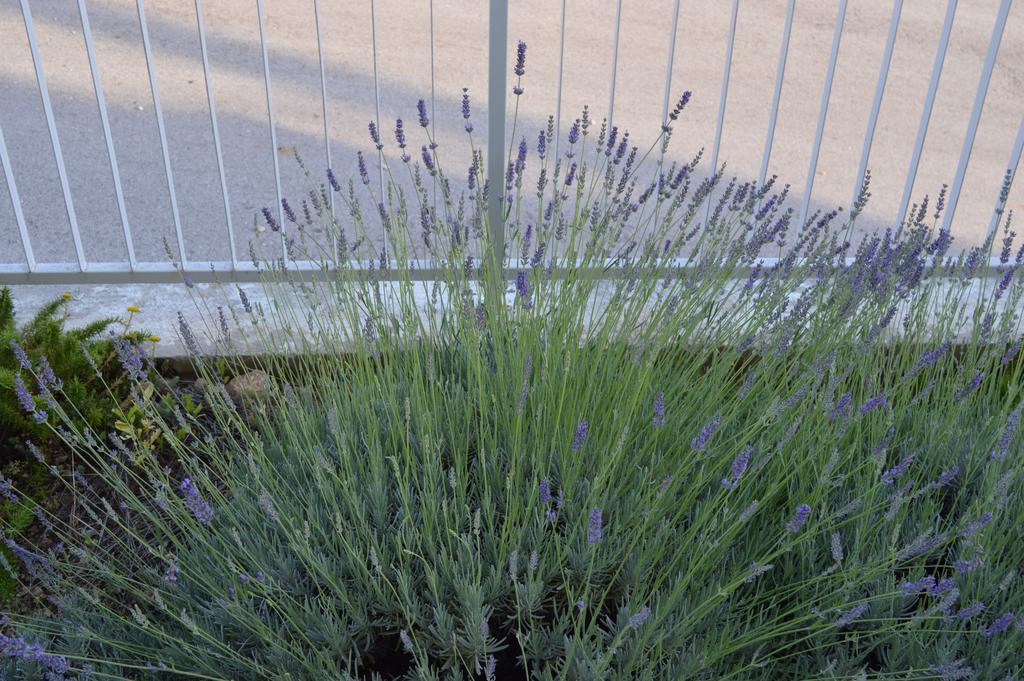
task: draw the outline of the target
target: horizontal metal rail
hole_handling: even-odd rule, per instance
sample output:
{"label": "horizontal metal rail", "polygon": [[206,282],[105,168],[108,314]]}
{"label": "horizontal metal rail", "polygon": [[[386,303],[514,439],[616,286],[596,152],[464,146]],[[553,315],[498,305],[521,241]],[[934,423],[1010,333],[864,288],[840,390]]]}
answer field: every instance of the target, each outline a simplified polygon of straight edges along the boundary
{"label": "horizontal metal rail", "polygon": [[[185,274],[172,263],[142,263],[132,272],[125,263],[90,263],[90,270],[84,273],[74,270],[63,264],[41,263],[31,272],[23,265],[0,265],[0,285],[34,284],[63,285],[137,283],[141,284],[174,283],[188,284],[219,282],[257,282],[265,280],[310,279],[322,278],[339,279],[348,275],[372,278],[381,281],[444,281],[449,271],[427,260],[411,260],[408,269],[401,271],[392,268],[382,271],[372,260],[351,261],[341,268],[310,260],[288,261],[286,268],[243,262],[236,265],[229,261],[190,262],[201,269]],[[657,267],[644,267],[634,270],[625,268],[616,260],[609,260],[600,265],[558,266],[551,268],[552,278],[563,278],[570,272],[584,276],[615,278],[638,272],[646,274],[699,267],[699,259],[677,258],[663,262]],[[986,265],[979,266],[976,272],[986,276],[999,276],[1006,270],[998,257],[991,257]],[[514,260],[505,260],[504,277],[507,282],[513,282],[522,270]],[[762,271],[767,271],[782,262],[783,258],[765,257],[757,259]],[[742,266],[735,269],[736,276],[748,276],[754,267]],[[952,266],[959,261],[954,255],[942,259],[942,266]],[[808,264],[808,260],[799,257],[795,262],[795,268]],[[934,257],[923,258],[926,267],[934,265]],[[855,257],[843,259],[846,266],[854,265]]]}

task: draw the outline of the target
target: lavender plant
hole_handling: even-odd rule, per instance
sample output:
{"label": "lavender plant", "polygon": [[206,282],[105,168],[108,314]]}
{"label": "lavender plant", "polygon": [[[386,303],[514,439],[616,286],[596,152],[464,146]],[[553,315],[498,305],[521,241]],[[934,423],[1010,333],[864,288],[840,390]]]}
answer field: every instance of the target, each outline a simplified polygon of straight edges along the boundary
{"label": "lavender plant", "polygon": [[[207,382],[208,420],[180,412],[171,422],[144,397],[154,375],[135,375],[137,407],[163,429],[187,428],[187,437],[167,439],[175,464],[163,465],[145,445],[68,424],[54,432],[90,467],[54,473],[77,500],[74,517],[49,517],[48,548],[6,540],[45,598],[4,620],[0,648],[11,674],[116,678],[942,679],[1015,677],[1024,627],[1020,526],[1021,303],[1024,287],[1016,276],[1024,251],[1005,249],[997,285],[990,284],[981,265],[992,243],[952,259],[950,234],[934,231],[939,217],[915,209],[908,224],[852,246],[840,237],[850,225],[834,210],[797,225],[783,186],[727,180],[719,168],[698,181],[699,162],[641,165],[667,145],[690,97],[685,92],[651,150],[637,150],[625,132],[596,123],[584,108],[554,158],[554,124],[512,156],[504,187],[487,185],[481,153],[473,151],[463,190],[449,176],[423,101],[416,107],[420,130],[396,124],[397,162],[384,155],[385,195],[370,178],[369,156],[358,155],[354,180],[312,179],[307,203],[330,237],[317,244],[297,218],[279,226],[291,243],[286,258],[263,265],[262,302],[244,291],[229,315],[208,315],[206,333],[181,319],[181,334],[196,351],[223,346],[223,324],[240,329],[233,352],[253,356],[274,381],[262,397],[235,404],[201,355],[194,363]],[[487,258],[486,196],[501,191],[511,243],[504,264]],[[299,258],[322,263],[320,277],[280,277]],[[526,167],[537,165],[536,208],[525,211]],[[424,282],[411,259],[429,255],[437,275]],[[459,123],[473,140],[469,94],[464,91]],[[526,47],[519,44],[514,95],[522,94]],[[190,287],[202,310],[226,304]],[[344,206],[344,220],[331,217],[328,191]],[[370,123],[371,144],[385,149],[380,129]],[[420,160],[407,153],[422,136]]]}

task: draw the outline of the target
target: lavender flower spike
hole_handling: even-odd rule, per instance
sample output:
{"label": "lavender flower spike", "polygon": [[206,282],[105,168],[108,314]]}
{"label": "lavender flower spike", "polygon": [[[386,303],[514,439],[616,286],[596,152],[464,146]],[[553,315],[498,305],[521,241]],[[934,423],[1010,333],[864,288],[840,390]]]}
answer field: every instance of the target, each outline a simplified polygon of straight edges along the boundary
{"label": "lavender flower spike", "polygon": [[428,127],[430,122],[429,119],[425,102],[422,98],[417,103],[417,108],[419,125],[424,128]]}
{"label": "lavender flower spike", "polygon": [[722,478],[721,484],[729,489],[735,489],[738,485],[739,480],[748,467],[750,458],[753,449],[751,445],[747,445],[736,458],[732,463],[731,474],[731,478]]}
{"label": "lavender flower spike", "polygon": [[587,420],[581,420],[577,426],[572,444],[573,451],[579,451],[583,446],[589,433],[589,424]]}
{"label": "lavender flower spike", "polygon": [[794,516],[790,522],[786,525],[786,530],[791,533],[799,532],[809,518],[812,512],[812,508],[806,504],[800,504],[797,508]]}
{"label": "lavender flower spike", "polygon": [[653,405],[652,425],[655,427],[662,427],[666,424],[665,413],[665,400],[664,391],[660,391],[656,396]]}
{"label": "lavender flower spike", "polygon": [[870,607],[868,603],[862,603],[841,614],[837,619],[835,623],[837,628],[843,628],[852,624],[861,617]]}
{"label": "lavender flower spike", "polygon": [[589,544],[596,544],[600,542],[602,537],[602,513],[600,508],[595,507],[591,512],[589,519],[587,540]]}
{"label": "lavender flower spike", "polygon": [[470,99],[468,93],[468,88],[463,88],[462,105],[462,116],[466,122],[464,127],[467,133],[471,133],[473,130],[473,126],[470,120]]}
{"label": "lavender flower spike", "polygon": [[190,509],[201,524],[206,525],[212,520],[213,515],[213,511],[208,502],[203,499],[200,493],[189,478],[185,478],[182,482],[179,488],[185,499],[186,506]]}
{"label": "lavender flower spike", "polygon": [[631,616],[630,616],[628,624],[631,629],[636,630],[640,628],[649,618],[651,614],[651,610],[648,606],[644,608]]}
{"label": "lavender flower spike", "polygon": [[541,503],[546,504],[550,503],[552,499],[550,484],[547,478],[543,478],[539,484],[539,494]]}
{"label": "lavender flower spike", "polygon": [[716,415],[706,424],[698,435],[691,440],[691,446],[697,451],[702,452],[706,450],[708,442],[717,430],[721,422],[721,417]]}
{"label": "lavender flower spike", "polygon": [[514,70],[515,75],[522,77],[525,73],[525,62],[527,46],[525,42],[519,39],[517,46],[517,55]]}
{"label": "lavender flower spike", "polygon": [[10,339],[9,343],[16,358],[19,364],[22,369],[30,370],[32,366],[23,347],[18,342],[16,339]]}

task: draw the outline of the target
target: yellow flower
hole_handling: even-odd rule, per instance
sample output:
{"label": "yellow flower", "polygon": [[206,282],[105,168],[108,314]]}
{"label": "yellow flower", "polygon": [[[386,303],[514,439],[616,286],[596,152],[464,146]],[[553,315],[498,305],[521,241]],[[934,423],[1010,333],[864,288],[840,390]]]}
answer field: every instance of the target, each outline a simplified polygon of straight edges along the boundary
{"label": "yellow flower", "polygon": [[155,343],[159,342],[161,340],[160,336],[154,335],[149,336],[149,340]]}
{"label": "yellow flower", "polygon": [[61,294],[61,298],[65,300],[69,300],[73,298],[72,293],[68,292],[64,292]]}
{"label": "yellow flower", "polygon": [[134,331],[127,333],[126,337],[130,339],[134,339],[138,336],[138,332]]}
{"label": "yellow flower", "polygon": [[137,313],[141,311],[139,307],[135,305],[131,305],[127,307],[127,310],[132,313]]}

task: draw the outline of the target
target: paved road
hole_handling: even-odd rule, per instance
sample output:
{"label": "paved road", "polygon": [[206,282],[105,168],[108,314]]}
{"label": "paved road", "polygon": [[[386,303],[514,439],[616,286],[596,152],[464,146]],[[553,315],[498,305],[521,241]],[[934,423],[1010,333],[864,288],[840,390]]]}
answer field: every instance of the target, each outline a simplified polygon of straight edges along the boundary
{"label": "paved road", "polygon": [[[190,259],[227,258],[225,217],[214,156],[193,4],[182,0],[148,0],[146,6],[180,212]],[[164,239],[174,243],[174,231],[135,4],[130,0],[89,0],[88,6],[138,258],[164,261]],[[243,255],[249,238],[266,254],[280,243],[252,229],[255,212],[276,202],[255,2],[251,0],[207,0],[203,4],[236,240]],[[76,4],[67,0],[31,0],[87,258],[101,262],[126,258]],[[73,261],[74,254],[18,2],[0,2],[0,117],[39,261]],[[851,0],[815,186],[815,205],[848,205],[892,6],[891,0]],[[898,204],[944,13],[941,0],[907,0],[870,166],[876,180],[865,226],[884,226]],[[281,171],[286,195],[295,196],[306,186],[287,150],[298,149],[318,172],[324,165],[320,86],[311,0],[265,0]],[[756,177],[762,154],[786,2],[770,0],[741,4],[721,156],[740,178]],[[1024,110],[1024,6],[1019,2],[1011,11],[953,231],[964,242],[976,242],[985,232],[1012,142]],[[365,125],[375,115],[371,64],[369,2],[326,2],[322,4],[331,149],[340,176],[354,175],[354,150],[370,148]],[[467,162],[469,150],[459,111],[462,86],[471,88],[477,141],[485,135],[487,3],[435,0],[434,6],[437,138],[449,167]],[[953,177],[999,0],[961,0],[914,194],[933,193]],[[838,0],[801,0],[798,4],[770,170],[803,191]],[[671,93],[692,88],[695,96],[671,155],[683,159],[713,142],[729,16],[726,0],[683,1]],[[626,0],[624,7],[614,120],[642,143],[654,139],[661,113],[671,0]],[[415,122],[415,100],[430,97],[429,0],[379,0],[377,13],[382,119]],[[615,4],[610,0],[568,1],[562,129],[587,102],[599,118],[607,112]],[[517,130],[535,135],[556,106],[559,4],[553,0],[512,1],[510,37],[529,43],[527,74]],[[0,262],[21,262],[21,248],[5,186],[0,192]],[[1024,210],[1024,183],[1017,183],[1010,207]]]}

